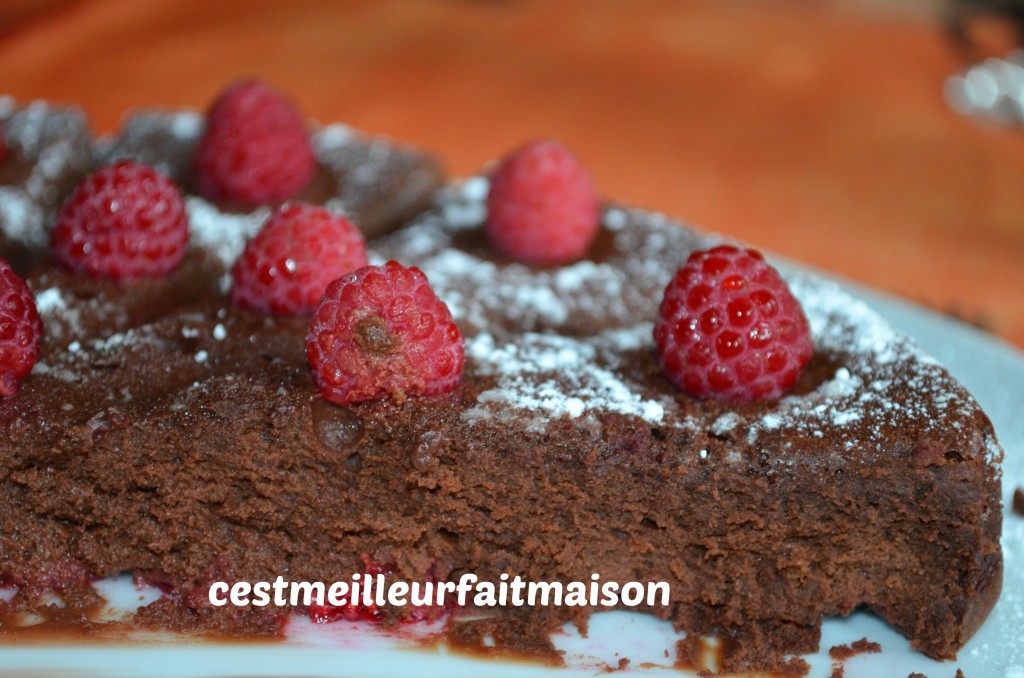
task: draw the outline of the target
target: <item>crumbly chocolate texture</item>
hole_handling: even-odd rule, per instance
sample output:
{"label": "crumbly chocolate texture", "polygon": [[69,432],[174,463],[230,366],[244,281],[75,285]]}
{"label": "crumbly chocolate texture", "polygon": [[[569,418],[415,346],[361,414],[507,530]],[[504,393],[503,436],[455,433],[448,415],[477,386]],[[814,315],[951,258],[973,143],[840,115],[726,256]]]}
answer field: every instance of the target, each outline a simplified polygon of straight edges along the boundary
{"label": "crumbly chocolate texture", "polygon": [[831,647],[828,652],[829,656],[833,659],[843,661],[860,654],[881,652],[881,647],[879,643],[868,641],[866,637],[847,645],[839,645]]}
{"label": "crumbly chocolate texture", "polygon": [[20,107],[11,99],[0,96],[0,120],[8,153],[0,165],[0,258],[4,258],[20,273],[24,273],[32,259],[49,246],[49,226],[64,199],[90,168],[92,159],[92,143],[87,120],[83,112],[73,106],[57,106],[38,101]]}
{"label": "crumbly chocolate texture", "polygon": [[[672,600],[648,611],[694,634],[724,637],[722,669],[801,672],[807,665],[784,657],[816,650],[823,617],[866,607],[880,614],[930,657],[951,658],[987,616],[1000,591],[1000,450],[987,417],[957,381],[869,310],[828,283],[803,275],[788,276],[811,321],[817,352],[792,395],[775,402],[734,405],[698,401],[672,389],[656,368],[651,330],[662,288],[679,264],[710,239],[650,213],[610,206],[591,259],[540,271],[492,257],[479,234],[487,181],[476,178],[447,193],[433,213],[371,246],[373,260],[395,259],[422,267],[468,337],[462,386],[447,396],[335,408],[319,400],[303,354],[304,321],[262,317],[230,307],[215,293],[175,297],[174,289],[189,287],[188,270],[142,289],[106,286],[48,274],[33,279],[48,337],[40,364],[17,398],[0,402],[0,573],[29,589],[36,579],[52,586],[73,563],[97,577],[129,571],[172,585],[186,612],[145,611],[147,621],[210,629],[214,617],[199,610],[209,580],[333,580],[363,569],[362,555],[391,566],[404,580],[450,579],[470,570],[486,581],[507,572],[533,580],[653,580],[670,582]],[[545,635],[570,618],[584,624],[588,612],[544,607],[451,626],[451,643],[485,652],[484,637],[500,640],[499,648],[558,661]],[[136,293],[168,299],[159,318],[148,316]],[[264,633],[275,617],[232,624],[233,633]]]}

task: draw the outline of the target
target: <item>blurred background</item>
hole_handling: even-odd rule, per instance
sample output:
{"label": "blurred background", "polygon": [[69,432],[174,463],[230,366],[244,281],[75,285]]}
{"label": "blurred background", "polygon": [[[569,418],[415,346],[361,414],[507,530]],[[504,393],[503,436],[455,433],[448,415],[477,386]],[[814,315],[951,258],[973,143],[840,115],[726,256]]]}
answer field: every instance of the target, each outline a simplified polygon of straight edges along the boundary
{"label": "blurred background", "polygon": [[1020,0],[802,0],[351,0],[343,2],[240,0],[4,0],[0,6],[0,92],[22,101],[41,98],[81,104],[98,132],[113,132],[126,112],[136,107],[205,107],[224,84],[239,75],[261,75],[290,94],[308,116],[323,122],[338,121],[419,144],[438,153],[453,174],[465,175],[531,137],[555,137],[569,145],[592,171],[604,196],[657,210],[960,317],[1024,347],[1024,139],[1016,99],[992,92],[996,79],[966,72],[987,57],[1006,57],[1020,42]]}

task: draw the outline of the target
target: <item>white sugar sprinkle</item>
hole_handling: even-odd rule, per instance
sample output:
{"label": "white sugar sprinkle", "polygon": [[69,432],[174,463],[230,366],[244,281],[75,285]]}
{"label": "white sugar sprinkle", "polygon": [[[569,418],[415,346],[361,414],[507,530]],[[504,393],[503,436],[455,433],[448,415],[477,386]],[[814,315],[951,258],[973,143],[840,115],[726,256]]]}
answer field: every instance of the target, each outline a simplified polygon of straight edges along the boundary
{"label": "white sugar sprinkle", "polygon": [[67,304],[63,297],[60,289],[56,287],[50,287],[35,294],[35,300],[38,314],[47,314],[56,311],[67,309]]}
{"label": "white sugar sprinkle", "polygon": [[613,208],[605,211],[603,218],[603,223],[609,230],[616,231],[623,229],[628,222],[627,216],[623,210]]}
{"label": "white sugar sprinkle", "polygon": [[661,423],[665,415],[664,405],[643,398],[617,374],[614,365],[602,365],[602,349],[608,346],[599,337],[590,342],[555,335],[527,334],[512,342],[499,344],[491,334],[482,333],[468,341],[466,351],[480,373],[497,376],[497,385],[478,396],[479,407],[471,411],[468,418],[474,420],[488,418],[487,405],[498,404],[495,414],[508,407],[542,412],[550,418],[568,417],[576,419],[589,410],[614,412],[635,416],[653,423]]}
{"label": "white sugar sprinkle", "polygon": [[247,242],[261,229],[263,224],[270,214],[270,209],[266,207],[259,208],[249,213],[233,214],[222,212],[216,206],[202,198],[190,195],[186,200],[186,209],[188,213],[190,226],[190,238],[193,245],[209,251],[221,262],[226,270],[230,270],[244,249]]}
{"label": "white sugar sprinkle", "polygon": [[324,150],[339,148],[351,143],[355,135],[351,128],[342,124],[332,124],[320,128],[313,136],[313,145]]}
{"label": "white sugar sprinkle", "polygon": [[204,125],[204,117],[199,113],[192,111],[181,111],[170,117],[170,129],[173,135],[179,139],[190,140],[197,138],[202,132]]}
{"label": "white sugar sprinkle", "polygon": [[27,193],[15,187],[3,186],[0,189],[0,229],[10,240],[31,248],[39,248],[45,246],[48,240],[48,234],[44,226],[45,218],[41,209]]}
{"label": "white sugar sprinkle", "polygon": [[740,417],[736,414],[731,412],[722,415],[715,420],[711,427],[711,431],[716,435],[724,435],[736,427],[740,421]]}

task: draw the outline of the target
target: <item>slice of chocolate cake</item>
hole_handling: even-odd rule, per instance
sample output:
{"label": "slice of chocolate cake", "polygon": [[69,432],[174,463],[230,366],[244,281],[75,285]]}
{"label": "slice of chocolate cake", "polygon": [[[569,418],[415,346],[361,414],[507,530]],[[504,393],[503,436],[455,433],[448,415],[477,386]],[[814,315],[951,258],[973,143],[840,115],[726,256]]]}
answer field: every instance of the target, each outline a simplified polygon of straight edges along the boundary
{"label": "slice of chocolate cake", "polygon": [[[466,363],[460,387],[448,395],[336,407],[321,400],[303,352],[309,322],[260,316],[231,307],[215,290],[163,300],[157,309],[130,301],[146,287],[129,287],[97,304],[94,283],[51,272],[32,280],[47,333],[40,361],[17,397],[0,401],[0,573],[20,590],[8,608],[48,590],[75,591],[92,578],[127,572],[162,583],[172,594],[140,610],[136,624],[263,635],[280,627],[282,610],[214,608],[206,600],[211,581],[334,581],[375,564],[408,581],[453,580],[466,571],[495,582],[504,573],[535,580],[668,581],[672,600],[648,610],[696,636],[717,635],[725,643],[725,670],[778,669],[793,655],[815,650],[822,618],[866,607],[880,614],[930,657],[951,658],[988,615],[1001,586],[1000,450],[986,415],[951,376],[863,305],[827,282],[798,273],[788,279],[810,322],[817,351],[792,392],[778,401],[738,404],[694,399],[670,386],[655,361],[652,328],[665,285],[690,252],[716,240],[651,213],[608,206],[590,258],[560,267],[532,268],[494,256],[481,235],[487,180],[478,177],[445,192],[432,212],[408,227],[370,244],[373,258],[419,266],[466,336]],[[449,624],[449,642],[460,647],[509,646],[557,658],[545,635],[569,619],[585,623],[586,612],[528,607]],[[239,250],[224,231],[193,243],[229,264]],[[182,281],[203,279],[186,266],[175,275]],[[381,618],[392,621],[404,611],[385,608]],[[9,616],[0,625],[16,634]]]}

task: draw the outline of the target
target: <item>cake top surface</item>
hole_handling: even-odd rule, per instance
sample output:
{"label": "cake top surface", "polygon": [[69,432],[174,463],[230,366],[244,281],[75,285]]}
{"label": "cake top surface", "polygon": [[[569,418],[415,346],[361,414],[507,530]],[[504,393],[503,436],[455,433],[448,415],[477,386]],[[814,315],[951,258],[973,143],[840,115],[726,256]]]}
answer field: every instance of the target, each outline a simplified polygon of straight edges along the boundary
{"label": "cake top surface", "polygon": [[[652,213],[613,205],[604,209],[602,230],[588,260],[542,270],[501,259],[488,250],[480,231],[488,185],[485,177],[474,177],[443,190],[434,209],[405,228],[370,243],[372,263],[393,259],[422,269],[467,336],[464,386],[453,396],[408,402],[404,407],[375,403],[352,409],[361,416],[435,422],[449,438],[486,438],[511,428],[517,445],[541,456],[549,452],[581,458],[590,447],[619,464],[677,464],[752,463],[772,473],[792,464],[815,464],[832,471],[903,456],[923,465],[975,459],[996,463],[1002,455],[976,402],[946,371],[864,305],[832,283],[801,272],[787,276],[810,321],[817,353],[793,393],[775,402],[736,404],[699,401],[673,389],[657,370],[651,332],[665,284],[691,251],[719,241]],[[116,288],[49,269],[30,279],[48,335],[42,357],[19,402],[0,404],[0,420],[36,431],[70,424],[105,427],[105,418],[139,422],[167,408],[215,408],[225,399],[241,400],[260,412],[284,408],[296,413],[293,425],[313,431],[316,394],[302,353],[305,322],[257,317],[234,308],[196,272],[203,261],[216,260],[223,275],[256,223],[255,215],[240,215],[193,205],[193,259],[168,279]],[[180,425],[195,426],[196,445],[210,432],[206,421],[185,419]],[[319,134],[335,144],[349,138],[341,129],[325,128]],[[162,129],[181,124],[190,135],[194,130],[178,113]],[[260,371],[248,353],[276,368]],[[562,450],[567,439],[581,442],[572,452]]]}
{"label": "cake top surface", "polygon": [[[674,223],[662,215],[613,205],[604,209],[601,232],[587,259],[559,267],[535,268],[501,258],[489,249],[481,233],[489,181],[480,175],[450,186],[438,196],[434,209],[397,232],[370,241],[372,263],[393,259],[422,269],[465,333],[468,383],[446,406],[458,415],[446,424],[461,435],[516,423],[533,445],[543,448],[557,434],[596,436],[609,451],[617,445],[600,432],[609,427],[642,430],[656,441],[688,442],[670,447],[697,451],[692,463],[752,461],[765,466],[812,462],[835,470],[893,455],[912,457],[926,464],[980,457],[995,463],[1001,455],[980,410],[972,398],[947,372],[861,302],[842,292],[836,284],[797,271],[787,278],[810,320],[817,353],[793,393],[775,402],[736,404],[698,401],[670,387],[655,365],[651,332],[665,285],[690,252],[721,240]],[[183,268],[166,279],[119,287],[79,278],[46,266],[42,256],[29,279],[47,329],[43,355],[20,402],[0,404],[0,422],[29,421],[53,430],[95,415],[95,402],[131,402],[131,379],[145,381],[152,398],[165,402],[183,384],[132,365],[134,359],[166,366],[184,359],[190,363],[188,389],[220,379],[260,382],[243,360],[223,366],[217,352],[242,352],[241,342],[277,347],[301,398],[316,396],[302,354],[304,323],[267,318],[243,318],[259,331],[233,339],[232,321],[247,315],[226,305],[230,266],[270,212],[268,207],[244,212],[187,194],[192,252]],[[311,139],[322,171],[306,195],[371,226],[368,235],[380,234],[399,216],[388,206],[403,200],[403,193],[422,196],[437,182],[437,167],[425,156],[337,125],[316,128]],[[7,184],[0,187],[0,228],[9,241],[31,248],[46,240],[46,192],[35,178],[82,165],[81,143],[88,143],[87,125],[79,111],[36,103],[20,108],[5,98],[0,106],[17,173],[7,161]],[[90,147],[90,159],[102,163],[127,156],[153,164],[189,189],[189,160],[203,129],[203,116],[191,111],[143,111],[129,118],[121,132]],[[206,336],[214,343],[180,357],[176,352]],[[439,407],[433,398],[407,409]],[[277,394],[282,384],[266,383],[266,391]],[[644,451],[666,446],[644,442]]]}
{"label": "cake top surface", "polygon": [[[150,164],[183,186],[187,192],[186,204],[194,244],[212,253],[226,268],[239,256],[247,241],[259,230],[271,211],[269,206],[246,210],[215,203],[191,191],[191,160],[204,130],[204,117],[199,112],[188,110],[143,110],[130,116],[117,136],[100,139],[96,145],[96,162],[105,163],[127,158]],[[381,202],[397,186],[408,183],[418,187],[438,184],[440,171],[432,158],[383,137],[372,137],[342,124],[313,125],[311,144],[319,166],[318,176],[294,199],[322,203],[333,212],[353,218],[369,237],[393,228],[380,213],[389,211]]]}
{"label": "cake top surface", "polygon": [[811,322],[817,355],[796,392],[774,403],[746,405],[698,402],[637,371],[637,365],[652,362],[652,328],[665,285],[692,250],[721,242],[720,238],[691,231],[657,214],[612,206],[603,215],[606,243],[599,245],[594,259],[539,272],[517,263],[495,262],[478,236],[485,213],[486,178],[474,177],[443,198],[438,211],[377,245],[376,255],[418,265],[467,330],[467,353],[481,371],[496,376],[497,386],[482,393],[465,418],[472,421],[507,417],[510,411],[528,412],[539,430],[548,418],[582,418],[609,411],[639,418],[656,427],[671,428],[707,436],[710,444],[728,457],[738,458],[737,441],[752,446],[817,454],[821,461],[840,468],[854,456],[871,455],[923,436],[945,451],[967,457],[979,451],[992,462],[1001,456],[995,441],[970,438],[980,411],[973,399],[944,369],[867,306],[841,290],[837,284],[798,271],[786,277]]}

